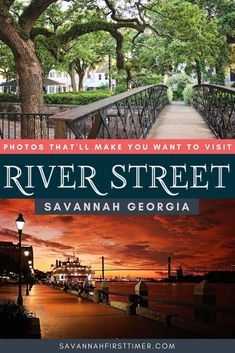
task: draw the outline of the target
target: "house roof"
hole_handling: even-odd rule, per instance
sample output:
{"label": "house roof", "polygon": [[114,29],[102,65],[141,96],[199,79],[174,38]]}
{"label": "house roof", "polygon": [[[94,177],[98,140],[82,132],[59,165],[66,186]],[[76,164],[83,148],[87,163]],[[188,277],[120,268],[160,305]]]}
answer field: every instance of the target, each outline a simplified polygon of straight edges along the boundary
{"label": "house roof", "polygon": [[[56,86],[63,85],[63,83],[57,82],[59,81],[52,80],[48,78],[45,78],[44,76],[43,81],[43,85],[46,86]],[[13,81],[4,82],[3,81],[0,85],[0,87],[16,87],[16,80],[11,80]]]}

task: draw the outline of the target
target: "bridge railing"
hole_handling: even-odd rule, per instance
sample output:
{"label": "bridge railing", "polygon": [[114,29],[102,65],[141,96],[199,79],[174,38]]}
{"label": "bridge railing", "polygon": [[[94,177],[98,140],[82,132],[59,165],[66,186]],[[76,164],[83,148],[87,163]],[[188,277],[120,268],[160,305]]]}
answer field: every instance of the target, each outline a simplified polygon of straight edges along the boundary
{"label": "bridge railing", "polygon": [[167,86],[163,85],[156,86],[152,85],[133,89],[123,93],[86,105],[59,113],[54,115],[50,114],[18,113],[0,112],[0,139],[17,139],[23,136],[29,138],[79,138],[77,139],[114,138],[118,139],[127,138],[145,138],[160,112],[168,103],[167,90]]}
{"label": "bridge railing", "polygon": [[203,117],[209,126],[218,138],[229,139],[235,138],[235,89],[222,86],[213,85],[205,84],[194,86],[193,105],[196,109]]}
{"label": "bridge railing", "polygon": [[55,126],[55,138],[69,138],[88,139],[105,138],[109,139],[113,138],[117,139],[144,138],[152,126],[160,112],[168,103],[167,90],[167,86],[163,85],[154,86],[153,85],[133,89],[123,93],[74,109],[51,116],[50,120],[54,122]]}

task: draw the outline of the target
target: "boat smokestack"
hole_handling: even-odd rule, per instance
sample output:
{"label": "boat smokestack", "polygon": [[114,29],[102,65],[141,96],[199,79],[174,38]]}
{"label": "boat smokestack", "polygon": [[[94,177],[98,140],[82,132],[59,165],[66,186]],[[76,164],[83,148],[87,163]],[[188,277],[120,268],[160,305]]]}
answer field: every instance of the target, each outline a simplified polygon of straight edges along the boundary
{"label": "boat smokestack", "polygon": [[104,256],[102,256],[102,280],[104,280]]}
{"label": "boat smokestack", "polygon": [[171,277],[171,256],[168,256],[168,278],[170,281]]}

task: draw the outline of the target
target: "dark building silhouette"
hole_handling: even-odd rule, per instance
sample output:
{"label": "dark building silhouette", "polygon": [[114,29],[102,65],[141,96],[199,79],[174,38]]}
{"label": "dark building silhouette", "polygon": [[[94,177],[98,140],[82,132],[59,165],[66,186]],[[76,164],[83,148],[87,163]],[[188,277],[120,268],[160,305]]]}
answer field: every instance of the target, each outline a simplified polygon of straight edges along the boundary
{"label": "dark building silhouette", "polygon": [[[18,273],[19,268],[19,244],[15,244],[11,242],[6,242],[0,241],[0,274],[13,272],[14,273]],[[26,245],[22,245],[21,250],[22,265],[22,269],[21,269],[23,274],[27,274],[31,272],[30,267],[31,265],[33,269],[34,264],[33,251],[33,247],[31,246]]]}
{"label": "dark building silhouette", "polygon": [[178,280],[182,279],[183,277],[183,269],[181,265],[176,271],[176,276]]}

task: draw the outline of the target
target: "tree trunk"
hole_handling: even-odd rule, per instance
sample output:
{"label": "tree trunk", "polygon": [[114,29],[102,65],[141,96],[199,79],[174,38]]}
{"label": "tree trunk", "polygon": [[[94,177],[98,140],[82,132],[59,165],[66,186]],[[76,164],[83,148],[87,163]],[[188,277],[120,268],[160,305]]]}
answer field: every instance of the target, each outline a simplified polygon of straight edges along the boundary
{"label": "tree trunk", "polygon": [[196,62],[196,70],[198,85],[201,85],[202,83],[202,77],[200,63],[197,59],[195,62]]}
{"label": "tree trunk", "polygon": [[72,63],[69,68],[69,74],[71,79],[71,83],[73,92],[77,92],[77,86],[75,77],[76,73],[75,67],[74,63]]}
{"label": "tree trunk", "polygon": [[130,85],[132,78],[132,76],[130,68],[127,67],[125,68],[126,72],[126,86],[127,90],[131,88]]}
{"label": "tree trunk", "polygon": [[22,113],[26,114],[21,118],[21,138],[45,138],[48,136],[46,119],[38,115],[31,116],[27,114],[33,113],[34,114],[39,114],[43,112],[43,94],[42,71],[41,63],[40,62],[36,55],[34,43],[29,39],[22,38],[21,33],[18,29],[12,25],[10,21],[0,18],[0,38],[12,51],[14,55],[16,68],[19,78],[19,83]]}
{"label": "tree trunk", "polygon": [[83,90],[83,83],[85,75],[85,71],[87,67],[78,57],[75,61],[75,69],[78,75],[79,79],[78,90],[81,91]]}
{"label": "tree trunk", "polygon": [[[19,84],[20,94],[22,113],[31,114],[42,114],[44,106],[43,97],[43,92],[42,71],[41,64],[37,57],[35,53],[34,45],[32,43],[28,43],[27,48],[28,55],[23,55],[15,56],[16,62],[16,67],[19,77]],[[38,116],[26,115],[22,117],[21,132],[21,138],[48,138],[47,123],[46,118],[38,115]],[[24,54],[26,50],[24,47]]]}
{"label": "tree trunk", "polygon": [[83,88],[83,84],[85,73],[83,70],[82,72],[80,72],[78,73],[79,79],[79,91],[83,91],[84,87]]}

